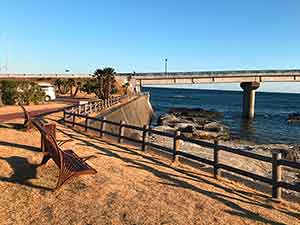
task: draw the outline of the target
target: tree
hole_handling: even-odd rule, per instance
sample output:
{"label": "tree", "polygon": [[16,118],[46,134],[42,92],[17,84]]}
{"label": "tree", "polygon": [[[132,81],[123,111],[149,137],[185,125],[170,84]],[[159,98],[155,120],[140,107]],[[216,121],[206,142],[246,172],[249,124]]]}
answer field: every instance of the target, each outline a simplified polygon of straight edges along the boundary
{"label": "tree", "polygon": [[[68,93],[70,93],[70,96],[75,97],[81,88],[82,86],[82,81],[80,80],[76,80],[72,78],[67,78],[69,79],[57,79],[54,83],[54,84],[57,88],[59,93],[64,95]],[[74,89],[75,87],[75,91]]]}
{"label": "tree", "polygon": [[113,68],[105,68],[103,69],[104,75],[104,96],[105,98],[109,98],[112,92],[113,88],[113,84],[115,81],[115,76],[116,74]]}
{"label": "tree", "polygon": [[55,80],[54,84],[57,88],[59,93],[64,95],[68,93],[70,90],[70,81],[69,83],[68,79],[58,79],[56,80]]}
{"label": "tree", "polygon": [[106,67],[108,68],[98,69],[96,70],[93,75],[93,80],[86,83],[84,89],[91,93],[95,93],[98,98],[103,99],[109,98],[113,90],[113,85],[115,81],[115,77],[116,73],[113,68]]}
{"label": "tree", "polygon": [[0,106],[4,105],[3,104],[2,99],[2,82],[0,82]]}

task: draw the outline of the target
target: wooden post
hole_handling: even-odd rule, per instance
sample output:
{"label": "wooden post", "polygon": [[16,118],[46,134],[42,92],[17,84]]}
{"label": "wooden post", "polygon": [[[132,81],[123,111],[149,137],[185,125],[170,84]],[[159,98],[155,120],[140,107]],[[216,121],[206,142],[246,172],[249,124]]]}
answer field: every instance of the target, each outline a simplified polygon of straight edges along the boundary
{"label": "wooden post", "polygon": [[278,161],[279,160],[282,158],[282,154],[279,152],[274,152],[276,151],[272,152],[272,188],[272,198],[278,200],[282,199],[281,198],[281,188],[279,187],[279,183],[281,180],[281,167]]}
{"label": "wooden post", "polygon": [[219,161],[219,152],[220,150],[218,144],[218,140],[214,140],[214,163],[213,168],[214,172],[214,176],[216,179],[221,175],[220,171],[221,172],[218,167]]}
{"label": "wooden post", "polygon": [[179,146],[180,136],[180,131],[178,130],[176,130],[174,135],[173,144],[173,161],[174,163],[177,159],[177,151]]}
{"label": "wooden post", "polygon": [[93,103],[90,103],[90,113],[93,113]]}
{"label": "wooden post", "polygon": [[63,122],[65,125],[66,117],[66,112],[67,111],[63,110]]}
{"label": "wooden post", "polygon": [[86,117],[85,120],[85,131],[89,130],[88,129],[88,117]]}
{"label": "wooden post", "polygon": [[148,125],[144,125],[143,127],[142,140],[142,151],[146,151],[148,139],[148,131],[149,127]]}
{"label": "wooden post", "polygon": [[85,104],[83,105],[84,109],[84,114],[87,114],[87,107],[86,106],[88,105]]}
{"label": "wooden post", "polygon": [[102,116],[102,120],[100,124],[100,137],[103,138],[104,136],[103,130],[104,132],[105,130],[105,124],[104,120],[106,120],[106,119],[105,115],[103,118]]}
{"label": "wooden post", "polygon": [[73,114],[72,125],[73,128],[75,125],[75,111]]}
{"label": "wooden post", "polygon": [[121,143],[123,142],[123,138],[122,138],[124,135],[124,130],[125,126],[124,128],[125,121],[120,121],[119,130],[118,138],[118,142]]}
{"label": "wooden post", "polygon": [[80,114],[80,107],[78,107],[77,110],[77,114]]}
{"label": "wooden post", "polygon": [[103,110],[104,106],[103,100],[101,100],[101,110]]}

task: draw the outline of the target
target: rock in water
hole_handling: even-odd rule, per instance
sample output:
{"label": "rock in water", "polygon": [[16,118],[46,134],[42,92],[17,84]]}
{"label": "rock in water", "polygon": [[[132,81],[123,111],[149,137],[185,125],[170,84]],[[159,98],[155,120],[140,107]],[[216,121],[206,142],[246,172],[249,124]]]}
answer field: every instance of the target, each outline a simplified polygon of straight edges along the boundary
{"label": "rock in water", "polygon": [[288,122],[292,122],[290,123],[295,122],[300,122],[300,113],[291,113],[293,114],[289,114],[288,117]]}
{"label": "rock in water", "polygon": [[189,108],[173,108],[166,114],[161,115],[158,121],[158,125],[163,126],[172,127],[172,128],[180,130],[184,135],[201,139],[217,139],[228,140],[230,137],[230,133],[228,128],[221,123],[222,122],[216,121],[223,118],[223,113],[209,111],[199,108],[187,109]]}

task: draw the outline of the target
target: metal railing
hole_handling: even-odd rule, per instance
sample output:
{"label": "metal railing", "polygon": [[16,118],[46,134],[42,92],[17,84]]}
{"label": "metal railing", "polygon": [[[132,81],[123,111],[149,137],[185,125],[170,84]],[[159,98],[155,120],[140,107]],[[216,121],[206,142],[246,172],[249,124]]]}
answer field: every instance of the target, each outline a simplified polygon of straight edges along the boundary
{"label": "metal railing", "polygon": [[66,112],[70,113],[69,112],[78,114],[87,115],[94,113],[97,113],[105,109],[107,109],[114,105],[115,105],[121,102],[121,100],[125,99],[129,96],[123,95],[125,96],[113,96],[107,99],[102,100],[91,101],[87,103],[83,104],[81,104],[73,105],[64,109],[64,113]]}

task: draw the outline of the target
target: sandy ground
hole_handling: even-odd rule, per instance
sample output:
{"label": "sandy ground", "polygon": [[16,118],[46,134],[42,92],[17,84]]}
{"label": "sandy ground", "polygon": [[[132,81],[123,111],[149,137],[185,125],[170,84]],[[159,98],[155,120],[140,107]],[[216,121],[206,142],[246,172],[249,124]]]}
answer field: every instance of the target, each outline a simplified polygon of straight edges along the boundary
{"label": "sandy ground", "polygon": [[[35,105],[25,106],[25,108],[29,111],[41,110],[46,109],[58,108],[62,107],[62,108],[66,106],[68,104],[60,103],[50,103],[48,104]],[[23,112],[20,106],[1,106],[0,109],[0,115],[4,115],[12,113],[18,113]]]}
{"label": "sandy ground", "polygon": [[13,224],[74,224],[78,225],[97,224],[134,224],[138,225],[147,224],[180,224],[184,225],[197,224],[300,224],[300,208],[298,203],[284,202],[278,203],[271,201],[268,195],[247,187],[242,184],[224,179],[215,180],[210,173],[178,163],[172,163],[167,159],[149,152],[143,153],[132,146],[112,144],[108,139],[102,140],[57,124],[58,139],[67,139],[72,137],[73,141],[65,144],[64,149],[72,149],[80,156],[94,156],[87,162],[99,172],[95,175],[83,176],[72,179],[68,182],[58,191],[51,191],[56,183],[58,172],[56,165],[50,160],[45,166],[37,166],[41,159],[39,133],[34,130],[26,132],[12,128],[23,121],[16,120],[9,123],[1,124],[0,131],[0,224],[8,225]]}

